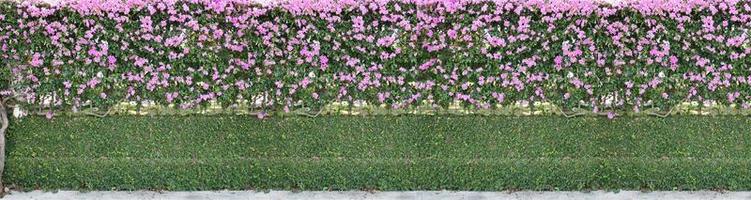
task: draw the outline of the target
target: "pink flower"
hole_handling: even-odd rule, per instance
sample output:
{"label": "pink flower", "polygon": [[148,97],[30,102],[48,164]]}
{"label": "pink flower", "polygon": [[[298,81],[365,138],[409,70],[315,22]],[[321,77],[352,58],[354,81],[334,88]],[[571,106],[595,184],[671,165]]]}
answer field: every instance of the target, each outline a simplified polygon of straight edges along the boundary
{"label": "pink flower", "polygon": [[503,93],[498,93],[494,92],[490,95],[495,98],[498,103],[503,103],[505,99],[505,94]]}
{"label": "pink flower", "polygon": [[300,86],[303,88],[307,88],[307,87],[311,82],[311,80],[307,77],[306,77],[300,82]]}
{"label": "pink flower", "polygon": [[112,65],[116,64],[117,60],[117,58],[111,55],[107,57],[108,62],[111,66]]}
{"label": "pink flower", "polygon": [[257,114],[257,118],[260,119],[265,119],[267,117],[267,113],[265,112],[260,112]]}
{"label": "pink flower", "polygon": [[41,54],[37,53],[34,53],[32,56],[32,61],[31,59],[30,65],[34,67],[38,67],[42,65],[43,64],[43,60],[41,58]]}
{"label": "pink flower", "polygon": [[448,30],[447,35],[450,37],[448,38],[455,39],[457,38],[457,31],[453,29],[449,29],[451,30]]}
{"label": "pink flower", "polygon": [[436,61],[436,59],[431,59],[426,62],[422,64],[418,67],[419,70],[424,71],[430,68]]}
{"label": "pink flower", "polygon": [[326,70],[328,67],[328,61],[329,63],[328,57],[324,56],[320,56],[319,58],[320,62],[320,66],[321,70]]}
{"label": "pink flower", "polygon": [[741,95],[740,94],[739,92],[730,92],[728,93],[727,94],[727,100],[732,103],[733,102],[735,102],[736,98],[737,98]]}
{"label": "pink flower", "polygon": [[166,93],[165,96],[168,103],[170,103],[174,101],[174,100],[178,95],[178,93],[177,92],[174,92],[170,93]]}

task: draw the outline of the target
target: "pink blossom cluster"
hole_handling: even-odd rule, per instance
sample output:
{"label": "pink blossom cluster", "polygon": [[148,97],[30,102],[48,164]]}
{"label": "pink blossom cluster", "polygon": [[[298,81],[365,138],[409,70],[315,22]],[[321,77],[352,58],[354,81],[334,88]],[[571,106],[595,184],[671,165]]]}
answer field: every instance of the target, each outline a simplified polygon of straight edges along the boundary
{"label": "pink blossom cluster", "polygon": [[294,0],[262,5],[247,0],[72,0],[53,5],[30,2],[20,3],[0,2],[0,58],[6,71],[3,94],[18,94],[25,103],[52,109],[76,109],[87,106],[106,107],[125,101],[151,101],[191,108],[213,102],[230,105],[242,99],[258,102],[260,109],[286,111],[296,108],[317,108],[336,101],[360,101],[397,109],[426,103],[444,107],[457,102],[468,108],[490,109],[499,104],[549,102],[565,108],[584,107],[597,112],[638,112],[646,107],[666,108],[687,101],[712,101],[727,104],[737,104],[747,109],[751,100],[751,41],[751,2],[739,0],[633,0],[611,5],[589,0]]}

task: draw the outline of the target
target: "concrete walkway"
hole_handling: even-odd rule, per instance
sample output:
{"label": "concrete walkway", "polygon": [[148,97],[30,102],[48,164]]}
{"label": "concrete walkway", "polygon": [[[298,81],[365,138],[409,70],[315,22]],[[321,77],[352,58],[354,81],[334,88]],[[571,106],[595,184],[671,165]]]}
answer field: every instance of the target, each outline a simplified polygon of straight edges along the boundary
{"label": "concrete walkway", "polygon": [[249,191],[209,191],[187,192],[156,192],[146,191],[124,192],[109,192],[105,191],[89,192],[68,191],[48,192],[37,191],[27,192],[17,192],[13,191],[2,199],[15,200],[130,200],[136,199],[153,200],[220,200],[243,200],[247,199],[260,200],[275,200],[279,199],[302,200],[326,200],[331,199],[366,200],[370,199],[399,200],[406,199],[429,200],[443,200],[454,199],[471,200],[494,199],[508,199],[512,200],[531,199],[549,200],[562,199],[581,199],[586,200],[590,199],[625,200],[641,199],[654,200],[672,199],[681,200],[707,200],[714,199],[751,200],[751,192],[728,192],[724,193],[707,191],[691,192],[646,192],[632,191],[610,192],[601,191],[587,192],[532,192],[528,191],[518,192],[470,192],[436,191],[383,192],[377,192],[373,193],[357,191],[337,192],[300,192],[278,191],[263,192]]}

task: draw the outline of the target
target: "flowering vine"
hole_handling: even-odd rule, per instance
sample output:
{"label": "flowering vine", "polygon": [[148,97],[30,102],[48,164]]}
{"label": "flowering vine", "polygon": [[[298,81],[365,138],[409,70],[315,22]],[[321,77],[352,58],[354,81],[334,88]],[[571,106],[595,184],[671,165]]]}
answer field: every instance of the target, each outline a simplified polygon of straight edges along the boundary
{"label": "flowering vine", "polygon": [[364,102],[396,109],[425,104],[446,107],[457,102],[466,108],[485,109],[518,103],[548,102],[565,109],[584,108],[614,117],[623,112],[639,112],[647,107],[668,108],[687,101],[709,101],[749,108],[751,100],[751,68],[749,30],[751,26],[751,2],[736,0],[635,0],[612,5],[583,0],[295,0],[264,5],[242,0],[72,0],[57,4],[0,2],[0,53],[3,96],[15,96],[21,103],[41,107],[49,111],[90,107],[108,107],[123,101],[153,101],[160,104],[173,104],[180,108],[193,108],[215,102],[228,106],[246,99],[264,111],[286,111],[299,108],[319,109],[332,102]]}

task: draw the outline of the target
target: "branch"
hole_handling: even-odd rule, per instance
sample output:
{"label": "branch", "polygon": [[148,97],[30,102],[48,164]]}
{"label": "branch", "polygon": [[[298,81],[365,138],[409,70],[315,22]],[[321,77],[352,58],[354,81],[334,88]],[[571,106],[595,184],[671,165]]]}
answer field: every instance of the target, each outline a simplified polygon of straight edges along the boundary
{"label": "branch", "polygon": [[563,109],[557,106],[555,106],[563,116],[567,118],[571,118],[579,116],[586,115],[586,113],[584,112],[576,112],[571,114],[567,114],[567,113],[563,111]]}
{"label": "branch", "polygon": [[[83,111],[77,112],[79,113],[73,113],[74,117],[77,114],[78,114],[103,118],[108,116],[112,113],[113,109],[109,109],[107,112],[103,113],[99,113],[87,111]],[[44,116],[48,115],[50,111],[44,112],[45,111],[37,112],[27,111],[26,113],[30,115],[43,116]]]}
{"label": "branch", "polygon": [[665,118],[672,114],[675,108],[675,106],[671,108],[667,113],[663,114],[658,113],[654,112],[648,112],[647,114],[652,116],[656,116],[661,118]]}
{"label": "branch", "polygon": [[3,184],[2,183],[2,175],[4,171],[5,165],[6,156],[5,152],[6,140],[5,134],[9,125],[9,121],[5,104],[5,100],[3,99],[2,103],[0,103],[0,123],[2,123],[0,126],[0,191],[1,189],[0,194],[1,195],[5,193]]}
{"label": "branch", "polygon": [[[561,108],[556,106],[561,114],[567,118],[571,118],[581,116],[587,115],[587,114],[599,116],[607,116],[611,114],[610,112],[576,112],[569,114],[568,114],[561,109]],[[620,114],[614,112],[612,113],[616,116],[621,116]]]}
{"label": "branch", "polygon": [[[303,108],[295,110],[295,114],[296,114],[308,117],[314,118],[320,115],[323,111],[324,110],[319,110],[313,114],[309,113],[310,111],[310,109],[308,108]],[[301,111],[304,110],[306,111]]]}
{"label": "branch", "polygon": [[7,129],[9,125],[6,108],[3,99],[3,103],[1,104],[0,105],[0,123],[2,123],[1,127],[0,128],[0,134],[4,134]]}
{"label": "branch", "polygon": [[3,98],[2,103],[4,105],[6,105],[7,101],[17,98],[19,96],[18,94],[14,94],[14,95],[7,98]]}
{"label": "branch", "polygon": [[107,110],[107,112],[100,114],[95,112],[85,111],[80,112],[85,115],[93,116],[101,118],[107,117],[113,110],[112,108],[111,108]]}

